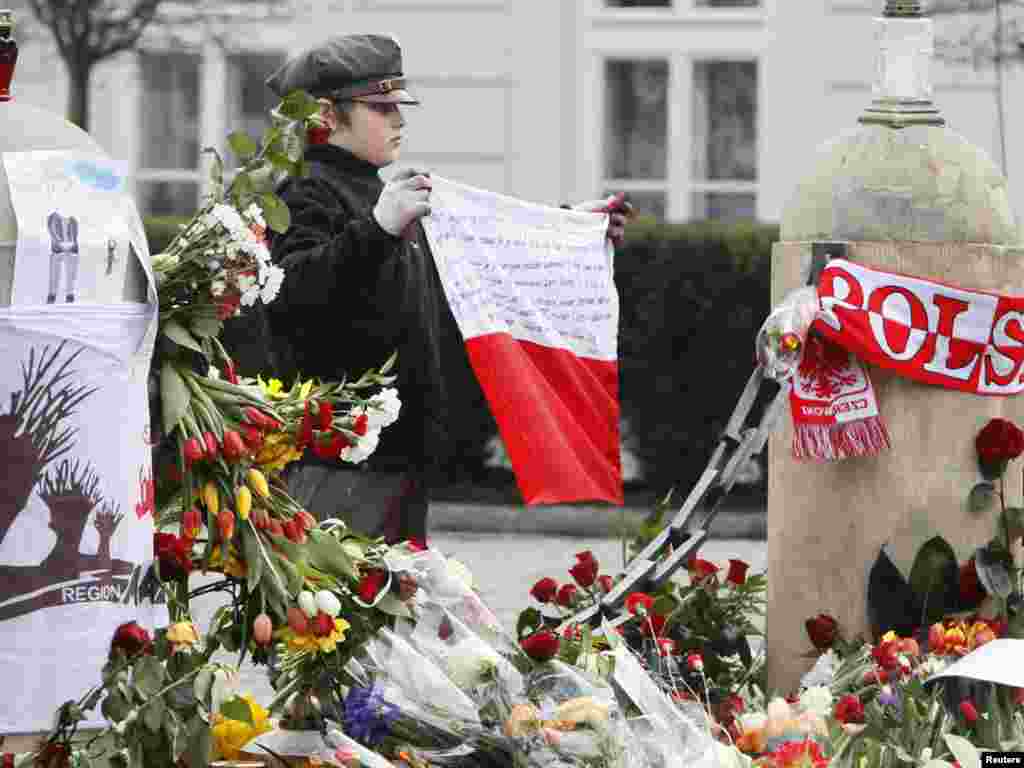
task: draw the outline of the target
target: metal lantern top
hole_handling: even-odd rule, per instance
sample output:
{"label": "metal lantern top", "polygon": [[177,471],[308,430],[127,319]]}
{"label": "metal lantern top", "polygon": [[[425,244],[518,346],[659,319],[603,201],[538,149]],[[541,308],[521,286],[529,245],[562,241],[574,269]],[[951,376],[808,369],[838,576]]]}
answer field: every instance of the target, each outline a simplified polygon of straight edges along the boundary
{"label": "metal lantern top", "polygon": [[860,127],[825,144],[817,153],[811,174],[800,182],[782,214],[781,241],[817,240],[967,242],[1014,246],[1022,241],[1010,203],[1007,181],[987,154],[947,127],[939,109],[933,104],[930,65],[934,49],[933,20],[923,17],[920,2],[909,0],[887,0],[882,16],[876,19],[877,61],[872,100],[859,119]]}

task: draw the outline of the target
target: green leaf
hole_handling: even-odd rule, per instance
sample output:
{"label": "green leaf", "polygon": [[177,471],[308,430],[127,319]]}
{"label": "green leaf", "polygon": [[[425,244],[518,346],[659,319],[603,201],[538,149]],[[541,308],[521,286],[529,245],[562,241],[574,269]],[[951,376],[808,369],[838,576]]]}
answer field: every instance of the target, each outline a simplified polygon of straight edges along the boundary
{"label": "green leaf", "polygon": [[959,569],[955,552],[946,540],[939,536],[935,536],[924,543],[918,552],[911,569],[910,584],[916,597],[923,606],[926,625],[939,621],[949,612],[955,610],[959,592]]}
{"label": "green leaf", "polygon": [[239,696],[237,696],[221,704],[220,712],[225,718],[242,722],[250,725],[254,724],[251,707],[247,701]]}
{"label": "green leaf", "polygon": [[286,204],[279,198],[272,193],[266,193],[260,196],[261,206],[263,210],[264,217],[271,230],[280,234],[286,232],[290,225],[290,213]]}
{"label": "green leaf", "polygon": [[975,551],[975,565],[979,580],[987,593],[1006,599],[1011,593],[1013,586],[1010,571],[1012,567],[1012,556],[1003,548],[981,547]]}
{"label": "green leaf", "polygon": [[154,656],[144,656],[135,664],[133,678],[136,689],[148,698],[154,695],[163,687],[165,672],[162,663]]}
{"label": "green leaf", "polygon": [[[223,328],[223,323],[215,316],[210,315],[208,316],[200,315],[193,318],[190,324],[190,331],[204,341],[214,337],[219,336]],[[208,359],[213,356],[207,354]]]}
{"label": "green leaf", "polygon": [[394,595],[389,593],[383,596],[376,606],[378,610],[389,615],[401,618],[413,618],[412,614],[407,605]]}
{"label": "green leaf", "polygon": [[162,334],[180,346],[188,348],[200,353],[203,351],[199,343],[188,330],[174,320],[170,320],[162,325]]}
{"label": "green leaf", "polygon": [[216,197],[220,197],[223,193],[223,161],[219,153],[212,147],[205,147],[201,154],[208,154],[212,156],[210,167],[210,180],[214,188],[214,193]]}
{"label": "green leaf", "polygon": [[255,190],[255,186],[251,175],[246,172],[239,172],[234,178],[231,189],[234,196],[237,199],[244,195],[252,194]]}
{"label": "green leaf", "polygon": [[664,595],[657,598],[652,605],[652,613],[664,616],[668,616],[677,606],[676,600],[668,596]]}
{"label": "green leaf", "polygon": [[[193,681],[193,691],[197,700],[204,703],[208,700],[214,679],[212,669],[206,668],[197,673]],[[211,626],[215,626],[217,622],[211,622]]]}
{"label": "green leaf", "polygon": [[187,745],[183,757],[188,768],[207,768],[212,751],[212,736],[209,724],[197,713],[188,723],[188,730]]}
{"label": "green leaf", "polygon": [[169,433],[176,427],[187,410],[190,402],[190,393],[187,386],[181,376],[170,361],[165,361],[162,367],[160,376],[163,426],[165,433]]}
{"label": "green leaf", "polygon": [[161,729],[165,716],[166,708],[162,699],[156,696],[150,700],[143,710],[143,721],[146,727],[151,731],[155,733]]}
{"label": "green leaf", "polygon": [[264,567],[264,558],[257,539],[257,534],[250,520],[242,524],[241,533],[244,559],[247,565],[247,583],[250,590],[256,589],[262,576]]}
{"label": "green leaf", "polygon": [[116,689],[108,692],[101,705],[101,712],[105,718],[113,722],[118,722],[124,719],[131,709],[131,705],[125,697]]}
{"label": "green leaf", "polygon": [[278,151],[268,151],[265,156],[275,169],[291,174],[294,168],[294,162],[285,154]]}
{"label": "green leaf", "polygon": [[305,120],[319,111],[319,105],[316,99],[304,91],[298,90],[286,95],[279,108],[279,112],[283,115],[293,120]]}
{"label": "green leaf", "polygon": [[965,738],[951,733],[946,733],[944,738],[948,747],[962,768],[981,768],[981,762],[980,755],[977,748],[969,741]]}
{"label": "green leaf", "polygon": [[315,529],[308,532],[307,549],[310,564],[320,570],[336,576],[342,576],[354,580],[358,580],[359,576],[356,566],[342,546],[339,540],[327,532]]}
{"label": "green leaf", "polygon": [[532,631],[540,627],[543,623],[541,612],[535,608],[531,607],[520,612],[516,626],[516,638],[523,638],[526,631]]}
{"label": "green leaf", "polygon": [[980,482],[974,486],[970,492],[968,499],[968,506],[971,513],[978,514],[987,510],[992,504],[995,497],[995,488],[993,484],[989,482]]}
{"label": "green leaf", "polygon": [[237,131],[232,133],[227,137],[228,145],[239,160],[245,162],[258,152],[259,147],[255,141],[247,134],[241,131]]}

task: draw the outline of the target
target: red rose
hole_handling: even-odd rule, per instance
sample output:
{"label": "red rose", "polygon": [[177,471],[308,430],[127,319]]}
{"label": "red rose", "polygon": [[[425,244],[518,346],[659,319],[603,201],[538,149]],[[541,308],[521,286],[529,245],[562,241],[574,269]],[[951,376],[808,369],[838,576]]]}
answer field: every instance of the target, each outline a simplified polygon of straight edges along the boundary
{"label": "red rose", "polygon": [[641,592],[634,592],[627,596],[625,603],[625,607],[628,613],[635,615],[649,615],[652,611],[654,600],[651,596]]}
{"label": "red rose", "polygon": [[553,579],[549,577],[544,577],[537,582],[530,590],[529,594],[539,602],[545,604],[551,602],[558,591],[559,587],[558,583]]}
{"label": "red rose", "polygon": [[539,662],[548,661],[558,653],[560,642],[556,634],[548,629],[543,629],[528,636],[520,641],[520,645],[526,654],[532,659]]}
{"label": "red rose", "polygon": [[806,620],[805,629],[812,643],[817,650],[822,651],[829,649],[836,641],[838,634],[838,622],[832,616],[822,613],[815,617]]}
{"label": "red rose", "polygon": [[341,431],[334,431],[321,436],[312,442],[312,448],[315,455],[323,459],[335,459],[339,457],[343,449],[352,445]]}
{"label": "red rose", "polygon": [[559,588],[555,598],[556,604],[563,607],[570,608],[576,597],[577,587],[572,584],[564,584]]}
{"label": "red rose", "polygon": [[880,668],[888,672],[898,670],[900,665],[898,657],[899,651],[899,645],[897,641],[886,641],[872,648],[871,655]]}
{"label": "red rose", "polygon": [[115,631],[111,643],[110,653],[112,657],[116,649],[120,650],[126,657],[131,658],[141,653],[149,653],[152,649],[152,642],[149,633],[136,622],[132,621],[120,625]]}
{"label": "red rose", "polygon": [[665,657],[671,656],[672,654],[676,652],[676,645],[675,641],[669,638],[661,638],[657,640],[658,651],[660,656]]}
{"label": "red rose", "polygon": [[974,724],[978,719],[978,713],[972,702],[968,699],[965,699],[960,702],[959,709],[968,724]]}
{"label": "red rose", "polygon": [[981,462],[992,464],[1008,461],[1021,456],[1024,451],[1024,433],[1011,421],[1000,418],[993,418],[978,434],[976,440],[976,448]]}
{"label": "red rose", "polygon": [[191,570],[190,546],[187,540],[169,533],[154,533],[154,553],[158,562],[159,574],[162,580],[174,582],[184,580]]}
{"label": "red rose", "polygon": [[834,718],[841,723],[846,723],[861,724],[865,722],[865,715],[863,706],[860,700],[856,695],[851,694],[845,696],[837,702],[834,711]]}
{"label": "red rose", "polygon": [[701,654],[697,653],[689,653],[686,659],[687,668],[693,671],[701,672],[705,668]]}
{"label": "red rose", "polygon": [[602,592],[606,594],[610,593],[612,591],[614,584],[612,578],[608,575],[602,575],[597,578],[597,582]]}
{"label": "red rose", "polygon": [[334,629],[334,619],[329,615],[320,610],[312,620],[311,626],[314,636],[319,637],[326,637],[330,636]]}
{"label": "red rose", "polygon": [[563,629],[562,638],[567,641],[578,640],[582,638],[582,632],[578,624],[569,624]]}
{"label": "red rose", "polygon": [[372,602],[387,581],[387,575],[385,571],[381,569],[368,569],[360,581],[358,588],[358,592],[360,599],[367,603]]}
{"label": "red rose", "polygon": [[593,585],[597,577],[599,569],[599,564],[590,550],[576,554],[577,562],[573,567],[569,569],[569,572],[580,587],[584,588],[588,588]]}
{"label": "red rose", "polygon": [[962,604],[967,607],[977,606],[986,597],[986,591],[980,581],[977,571],[975,558],[972,557],[960,567],[959,578],[959,591]]}
{"label": "red rose", "polygon": [[691,580],[691,584],[712,583],[717,581],[717,573],[720,569],[711,562],[698,558],[692,558],[687,565]]}
{"label": "red rose", "polygon": [[727,571],[726,581],[737,586],[744,584],[746,580],[746,575],[750,565],[744,561],[736,559],[730,559],[728,573]]}
{"label": "red rose", "polygon": [[307,143],[310,145],[318,145],[327,144],[332,131],[327,125],[312,125],[307,130]]}

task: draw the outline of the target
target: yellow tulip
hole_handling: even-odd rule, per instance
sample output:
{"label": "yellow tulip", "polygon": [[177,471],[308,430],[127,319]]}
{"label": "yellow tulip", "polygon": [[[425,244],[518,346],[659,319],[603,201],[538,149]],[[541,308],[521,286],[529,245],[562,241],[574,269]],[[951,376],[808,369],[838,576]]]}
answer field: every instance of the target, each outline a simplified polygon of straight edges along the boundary
{"label": "yellow tulip", "polygon": [[252,495],[248,487],[243,485],[236,489],[236,508],[240,519],[244,521],[248,519],[252,506]]}
{"label": "yellow tulip", "polygon": [[219,513],[219,495],[215,484],[211,481],[206,483],[202,490],[202,495],[203,501],[209,513],[215,516]]}
{"label": "yellow tulip", "polygon": [[255,468],[251,468],[248,472],[248,482],[252,489],[262,498],[267,499],[270,495],[268,483],[266,478],[261,471]]}
{"label": "yellow tulip", "polygon": [[167,630],[166,637],[171,646],[172,653],[177,653],[178,651],[194,647],[199,641],[199,635],[196,626],[191,622],[182,621],[171,625]]}

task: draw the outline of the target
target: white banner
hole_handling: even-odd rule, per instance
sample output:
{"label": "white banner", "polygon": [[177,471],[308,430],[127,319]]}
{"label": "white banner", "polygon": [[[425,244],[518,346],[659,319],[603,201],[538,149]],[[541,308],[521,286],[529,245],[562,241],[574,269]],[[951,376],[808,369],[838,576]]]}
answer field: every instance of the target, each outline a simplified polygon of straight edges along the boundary
{"label": "white banner", "polygon": [[[152,627],[155,607],[136,605],[143,570],[152,559],[154,489],[151,465],[147,382],[156,328],[156,297],[151,278],[148,282],[149,303],[120,302],[123,282],[131,268],[150,276],[148,248],[132,200],[110,189],[99,191],[87,207],[61,209],[59,289],[60,301],[47,303],[51,275],[49,253],[40,254],[39,212],[48,206],[49,186],[32,191],[29,180],[40,178],[32,156],[43,163],[60,154],[67,172],[86,173],[70,153],[4,154],[19,231],[14,294],[19,306],[0,309],[0,479],[0,680],[11,693],[0,702],[0,734],[32,732],[51,728],[56,708],[97,685],[115,627],[131,619]],[[110,208],[104,235],[117,239],[121,262],[107,275],[106,244],[98,251],[93,233],[101,231],[105,204]],[[106,279],[120,282],[107,303],[78,303],[78,299],[103,297]],[[71,254],[81,259],[76,284],[67,268]],[[75,248],[70,218],[78,219],[78,244]],[[87,726],[103,722],[97,709]],[[72,284],[75,301],[65,301]],[[128,253],[138,262],[128,268]]]}

